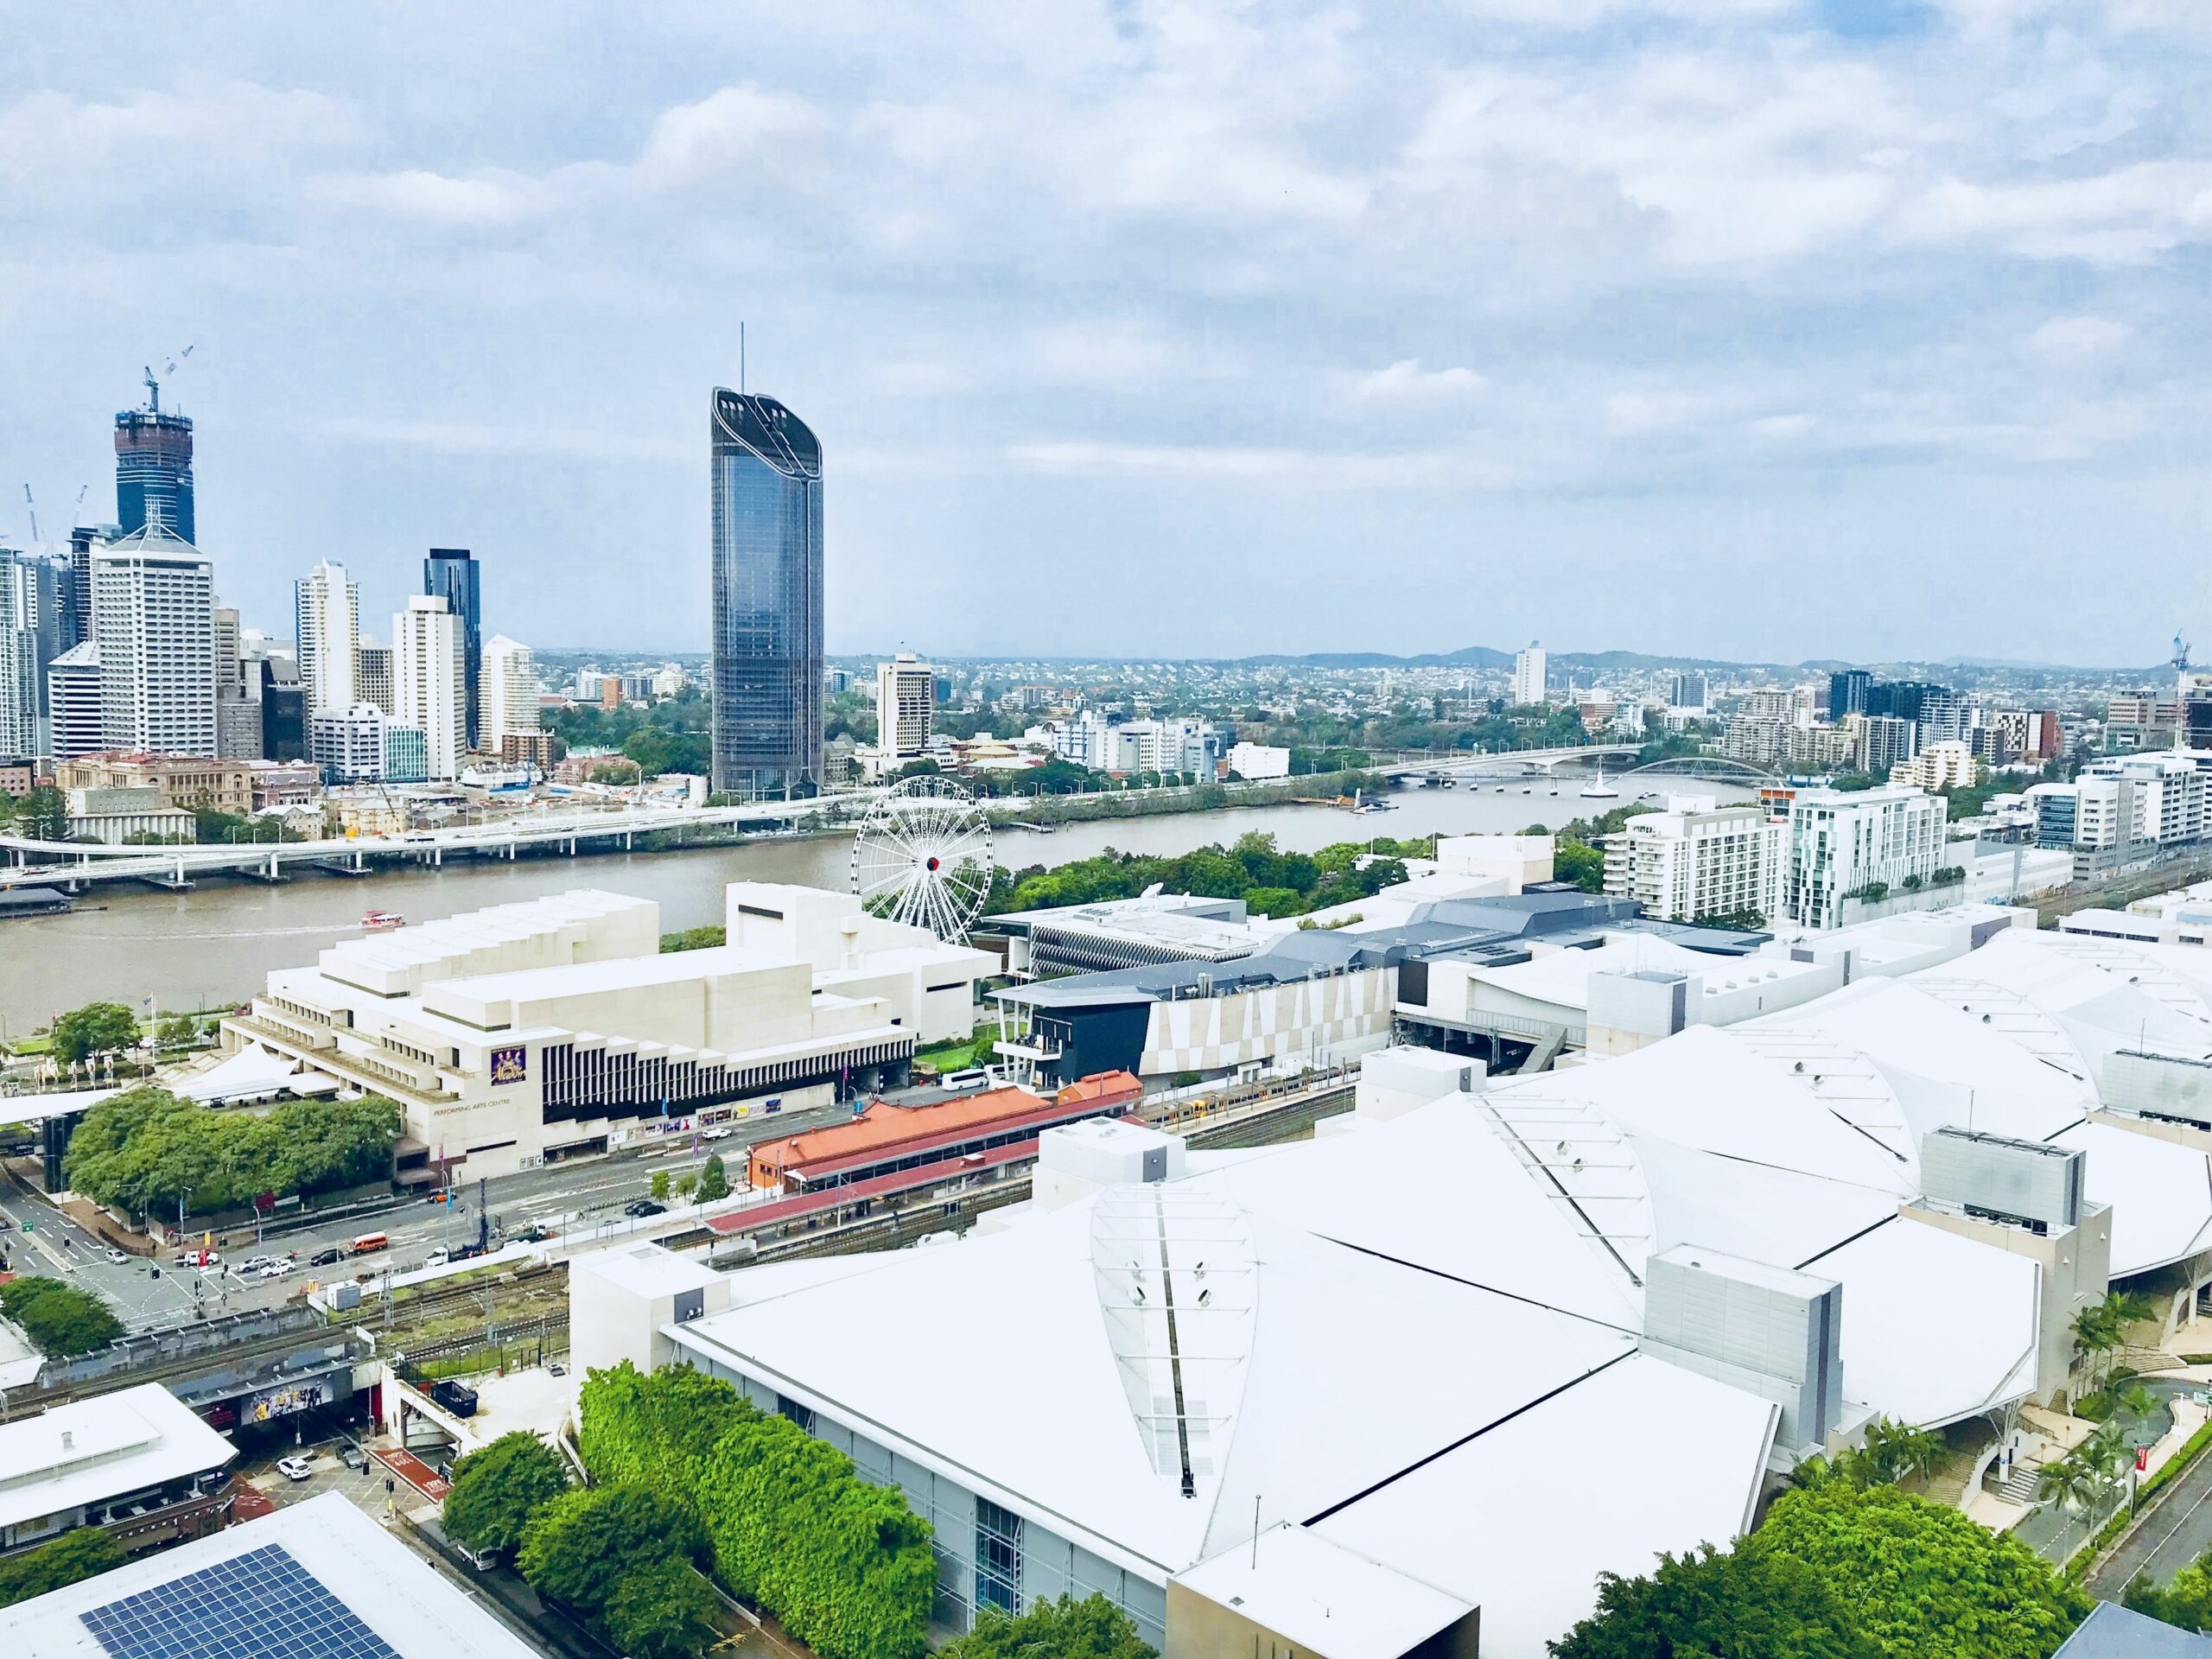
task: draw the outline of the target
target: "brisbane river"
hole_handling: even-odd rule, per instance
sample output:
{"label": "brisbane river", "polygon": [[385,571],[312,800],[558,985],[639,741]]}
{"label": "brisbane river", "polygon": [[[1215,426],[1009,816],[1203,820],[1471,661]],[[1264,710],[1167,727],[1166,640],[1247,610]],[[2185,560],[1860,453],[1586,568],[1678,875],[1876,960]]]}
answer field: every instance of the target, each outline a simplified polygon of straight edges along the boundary
{"label": "brisbane river", "polygon": [[[270,969],[312,964],[321,948],[361,934],[360,918],[371,907],[401,913],[411,923],[580,887],[599,887],[658,900],[664,932],[721,921],[725,884],[747,879],[844,889],[849,886],[850,837],[842,834],[674,852],[474,861],[350,879],[304,871],[276,887],[210,876],[183,894],[119,883],[92,887],[69,915],[0,922],[0,1038],[22,1035],[61,1011],[99,999],[200,1010],[239,1002],[262,988]],[[1069,823],[1049,834],[1002,826],[993,833],[995,861],[1014,869],[1063,864],[1109,850],[1170,855],[1260,830],[1295,852],[1367,837],[1515,832],[1536,823],[1554,826],[1634,800],[1640,780],[1631,780],[1618,800],[1581,800],[1572,779],[1551,783],[1404,791],[1389,797],[1395,810],[1363,816],[1319,806],[1277,806]],[[1750,798],[1744,790],[1679,780],[1642,786],[1731,798]]]}

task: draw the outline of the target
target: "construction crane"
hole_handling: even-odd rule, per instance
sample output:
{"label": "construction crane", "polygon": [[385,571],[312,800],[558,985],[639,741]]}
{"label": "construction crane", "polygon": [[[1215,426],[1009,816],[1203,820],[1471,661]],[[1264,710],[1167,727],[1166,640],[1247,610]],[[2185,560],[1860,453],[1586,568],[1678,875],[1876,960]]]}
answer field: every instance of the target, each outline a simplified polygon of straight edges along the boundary
{"label": "construction crane", "polygon": [[[143,372],[143,383],[149,391],[149,410],[158,415],[160,383],[150,365],[146,365]],[[197,342],[188,345],[174,357],[166,361],[162,372],[163,377],[173,376],[191,355]]]}
{"label": "construction crane", "polygon": [[41,541],[36,517],[35,502],[30,486],[26,482],[23,487],[29,517],[31,542],[34,546],[39,545]]}

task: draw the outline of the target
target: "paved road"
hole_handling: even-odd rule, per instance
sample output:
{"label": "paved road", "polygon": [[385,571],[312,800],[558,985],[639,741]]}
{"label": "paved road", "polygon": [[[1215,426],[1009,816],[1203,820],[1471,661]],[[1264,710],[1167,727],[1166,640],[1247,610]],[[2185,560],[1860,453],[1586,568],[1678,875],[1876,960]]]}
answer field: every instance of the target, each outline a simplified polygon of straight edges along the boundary
{"label": "paved road", "polygon": [[[435,1247],[471,1243],[480,1236],[476,1185],[464,1183],[450,1205],[416,1201],[377,1213],[270,1232],[259,1243],[243,1231],[217,1242],[224,1265],[211,1270],[178,1268],[171,1248],[154,1260],[110,1263],[105,1246],[41,1200],[0,1186],[0,1213],[10,1224],[0,1243],[14,1271],[55,1274],[100,1294],[133,1331],[171,1325],[200,1316],[251,1311],[280,1304],[332,1272],[308,1265],[315,1253],[373,1230],[387,1233],[390,1250],[359,1261],[357,1268],[421,1266]],[[750,1142],[834,1120],[849,1109],[832,1108],[734,1123],[729,1138],[694,1146],[689,1136],[671,1136],[669,1145],[518,1173],[486,1184],[493,1228],[512,1233],[537,1222],[562,1231],[618,1217],[625,1205],[647,1195],[653,1173],[696,1173],[714,1152],[738,1167]],[[283,1256],[297,1253],[293,1273],[278,1280],[248,1279],[238,1268],[244,1258],[259,1254]],[[195,1227],[186,1236],[196,1244],[201,1235]]]}
{"label": "paved road", "polygon": [[2161,1493],[2163,1500],[2092,1578],[2088,1587],[2098,1598],[2117,1601],[2135,1573],[2146,1569],[2161,1583],[2212,1547],[2212,1458],[2201,1459]]}

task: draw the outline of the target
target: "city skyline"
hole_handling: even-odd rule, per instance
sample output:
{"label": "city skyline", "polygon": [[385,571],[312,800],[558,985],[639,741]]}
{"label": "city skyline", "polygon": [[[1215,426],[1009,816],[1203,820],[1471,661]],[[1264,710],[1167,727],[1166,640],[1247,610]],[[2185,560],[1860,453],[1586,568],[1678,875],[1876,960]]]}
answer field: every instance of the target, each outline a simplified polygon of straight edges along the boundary
{"label": "city skyline", "polygon": [[[2065,17],[2028,4],[1612,4],[1491,5],[1458,24],[1288,10],[1270,19],[1177,9],[934,28],[820,12],[762,35],[735,17],[676,13],[613,40],[575,17],[540,23],[530,58],[477,81],[476,22],[432,22],[412,46],[471,70],[471,97],[346,20],[157,19],[92,53],[68,14],[44,16],[0,80],[0,156],[26,183],[5,207],[18,354],[0,425],[50,532],[87,480],[101,505],[108,429],[147,365],[196,343],[162,398],[195,420],[198,534],[247,620],[280,615],[300,547],[323,544],[364,574],[372,614],[394,607],[422,546],[461,544],[539,577],[502,622],[526,637],[625,647],[704,648],[708,531],[692,420],[701,391],[736,373],[738,318],[748,320],[748,384],[799,407],[840,460],[840,499],[827,524],[829,645],[842,650],[926,633],[935,649],[1220,656],[1349,648],[1413,652],[1538,636],[1726,658],[2150,660],[2172,630],[2203,633],[2205,336],[2191,325],[2212,146],[2196,105],[2206,43],[2190,8],[2147,4]],[[1198,603],[1162,603],[1198,565],[1215,578]],[[982,595],[1026,593],[1019,625]]]}

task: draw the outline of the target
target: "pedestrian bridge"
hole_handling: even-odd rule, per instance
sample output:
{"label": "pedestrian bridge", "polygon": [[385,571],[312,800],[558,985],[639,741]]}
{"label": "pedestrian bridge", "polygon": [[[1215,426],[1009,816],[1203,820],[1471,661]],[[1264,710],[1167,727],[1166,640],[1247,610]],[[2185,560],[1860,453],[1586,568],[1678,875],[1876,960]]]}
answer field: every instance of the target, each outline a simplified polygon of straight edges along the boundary
{"label": "pedestrian bridge", "polygon": [[303,866],[340,875],[362,875],[378,865],[395,861],[440,865],[450,855],[513,859],[524,849],[575,853],[633,848],[639,836],[676,836],[710,828],[790,824],[871,797],[850,792],[800,799],[721,806],[645,808],[522,816],[492,823],[378,836],[331,837],[292,842],[126,846],[48,841],[0,835],[0,849],[10,862],[0,869],[0,888],[35,886],[73,891],[93,882],[130,880],[182,890],[198,875],[224,874],[271,882],[288,879],[286,871]]}
{"label": "pedestrian bridge", "polygon": [[1779,778],[1780,773],[1752,763],[1713,755],[1674,756],[1644,766],[1611,770],[1617,763],[1631,762],[1642,752],[1643,745],[1618,744],[1484,753],[1436,751],[1401,751],[1374,768],[1400,780],[1498,781],[1552,776],[1561,765],[1608,768],[1608,777],[1684,777],[1752,783]]}

